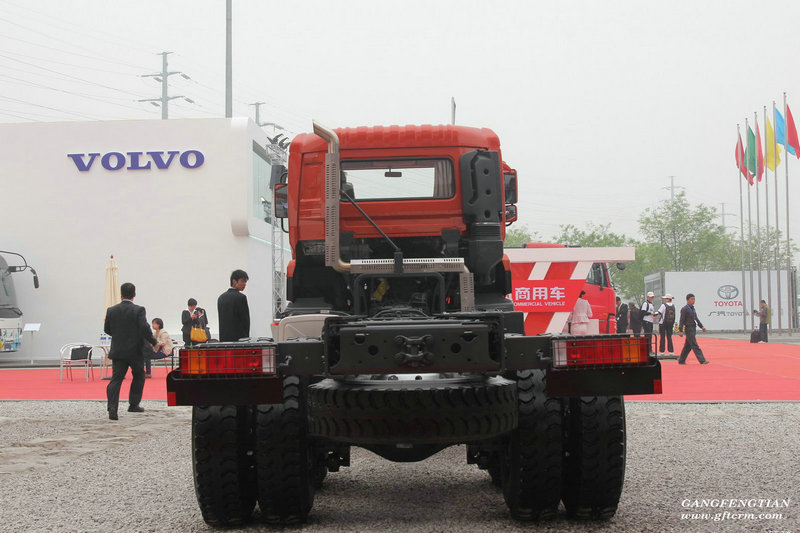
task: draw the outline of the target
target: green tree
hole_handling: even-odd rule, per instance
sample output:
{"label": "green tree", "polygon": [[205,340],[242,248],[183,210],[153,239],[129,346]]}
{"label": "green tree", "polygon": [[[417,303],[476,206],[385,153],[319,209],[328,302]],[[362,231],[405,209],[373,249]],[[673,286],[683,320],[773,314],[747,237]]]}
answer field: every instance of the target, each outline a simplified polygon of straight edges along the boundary
{"label": "green tree", "polygon": [[616,290],[625,301],[633,300],[640,306],[644,299],[644,276],[664,269],[664,265],[668,261],[665,249],[657,243],[634,242],[630,244],[636,247],[636,259],[625,264],[624,270],[612,271],[612,278]]}
{"label": "green tree", "polygon": [[507,229],[504,244],[505,247],[520,247],[529,242],[538,242],[542,240],[537,231],[531,232],[527,226],[523,225],[519,225],[511,229]]}
{"label": "green tree", "polygon": [[[791,249],[791,255],[786,252],[786,241],[781,232],[772,227],[767,231],[766,227],[762,227],[760,247],[757,241],[757,228],[752,228],[753,239],[752,244],[752,267],[754,271],[760,268],[764,270],[769,269],[776,270],[785,269],[788,254],[793,257],[798,250],[794,242],[790,241]],[[739,235],[729,233],[719,256],[719,262],[715,270],[740,270],[742,266],[742,241]],[[748,245],[749,235],[745,233],[744,240],[744,269],[750,269],[750,249]],[[780,239],[780,246],[776,268],[775,251],[776,238]],[[759,266],[759,248],[761,253],[761,260]]]}
{"label": "green tree", "polygon": [[701,271],[714,270],[718,268],[720,256],[725,252],[728,239],[723,228],[714,222],[717,216],[716,209],[702,204],[691,206],[682,191],[673,200],[662,203],[658,208],[649,208],[640,216],[640,231],[645,237],[646,242],[658,244],[665,250],[667,262],[661,268],[676,271]]}
{"label": "green tree", "polygon": [[560,225],[560,233],[555,236],[555,242],[569,246],[598,247],[607,247],[626,246],[634,241],[623,234],[617,234],[610,231],[610,224],[603,225],[589,224],[585,230],[580,229],[572,224]]}

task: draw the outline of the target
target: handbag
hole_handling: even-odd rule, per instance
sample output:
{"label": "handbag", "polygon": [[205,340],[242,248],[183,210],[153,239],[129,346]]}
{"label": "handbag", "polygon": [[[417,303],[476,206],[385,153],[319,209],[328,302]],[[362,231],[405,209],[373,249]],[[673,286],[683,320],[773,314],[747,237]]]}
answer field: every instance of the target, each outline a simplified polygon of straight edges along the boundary
{"label": "handbag", "polygon": [[205,329],[200,327],[192,327],[190,333],[190,337],[191,341],[200,343],[208,341],[208,337]]}

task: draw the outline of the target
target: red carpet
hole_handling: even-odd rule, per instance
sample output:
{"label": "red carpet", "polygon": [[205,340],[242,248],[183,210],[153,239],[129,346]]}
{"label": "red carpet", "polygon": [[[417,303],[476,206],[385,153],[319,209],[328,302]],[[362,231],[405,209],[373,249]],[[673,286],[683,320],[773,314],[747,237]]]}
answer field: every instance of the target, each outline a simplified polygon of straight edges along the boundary
{"label": "red carpet", "polygon": [[[662,361],[662,372],[663,394],[655,395],[627,396],[628,400],[671,401],[800,401],[800,346],[769,343],[761,344],[752,344],[746,341],[726,340],[704,338],[701,334],[698,338],[698,343],[710,365],[700,365],[693,353],[689,354],[685,365],[680,365],[674,360]],[[683,338],[675,337],[676,355],[683,346]]]}
{"label": "red carpet", "polygon": [[[109,381],[100,379],[99,369],[95,368],[94,380],[85,381],[85,371],[81,369],[73,369],[73,378],[71,382],[65,372],[64,381],[59,381],[59,368],[51,369],[0,369],[0,399],[89,399],[106,400],[106,388]],[[152,369],[152,378],[146,379],[143,394],[143,400],[166,400],[166,389],[165,380],[168,370],[160,366]],[[130,370],[120,390],[120,400],[127,400],[131,381]]]}
{"label": "red carpet", "polygon": [[[686,365],[679,366],[675,360],[662,361],[663,395],[628,396],[628,400],[665,401],[800,401],[800,346],[777,344],[751,344],[745,341],[711,339],[700,336],[698,341],[711,365],[699,365],[694,355],[690,354]],[[90,399],[105,400],[108,381],[100,380],[99,370],[95,368],[95,380],[87,383],[81,370],[73,370],[73,382],[66,378],[60,383],[58,369],[2,369],[0,373],[0,399]],[[143,397],[148,400],[166,400],[165,378],[167,370],[160,366],[153,368],[153,378],[146,380]],[[126,400],[131,379],[129,374],[121,388],[121,399]],[[683,339],[676,337],[676,348],[678,352],[683,345]]]}

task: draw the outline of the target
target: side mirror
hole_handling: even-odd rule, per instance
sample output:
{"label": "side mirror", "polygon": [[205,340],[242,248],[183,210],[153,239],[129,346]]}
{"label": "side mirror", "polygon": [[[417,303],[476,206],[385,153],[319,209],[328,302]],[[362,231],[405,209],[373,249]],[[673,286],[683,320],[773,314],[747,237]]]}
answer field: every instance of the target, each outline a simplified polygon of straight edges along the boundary
{"label": "side mirror", "polygon": [[288,218],[288,187],[286,183],[279,183],[274,185],[273,191],[274,199],[273,206],[275,218]]}
{"label": "side mirror", "polygon": [[517,170],[512,169],[506,169],[504,172],[504,179],[505,201],[506,204],[516,204],[518,200]]}
{"label": "side mirror", "polygon": [[626,269],[626,264],[621,262],[617,262],[616,265],[617,269],[621,271]]}
{"label": "side mirror", "polygon": [[508,204],[505,207],[505,221],[507,225],[517,220],[517,206]]}

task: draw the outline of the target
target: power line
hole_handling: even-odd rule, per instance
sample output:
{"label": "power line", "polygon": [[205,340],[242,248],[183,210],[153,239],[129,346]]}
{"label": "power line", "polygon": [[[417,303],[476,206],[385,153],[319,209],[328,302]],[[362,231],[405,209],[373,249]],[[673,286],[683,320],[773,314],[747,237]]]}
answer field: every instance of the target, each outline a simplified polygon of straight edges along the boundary
{"label": "power line", "polygon": [[[94,50],[78,45],[74,44],[73,42],[55,37],[53,35],[43,32],[37,30],[29,27],[9,20],[4,18],[0,17],[0,21],[3,21],[7,23],[18,27],[26,30],[26,32],[30,32],[45,36],[46,37],[51,40],[64,43],[74,48],[91,52]],[[118,61],[114,61],[115,63]]]}
{"label": "power line", "polygon": [[24,54],[14,51],[0,49],[0,53],[9,53],[21,57],[49,63],[56,63],[62,66],[68,66],[82,69],[102,72],[108,74],[113,74],[129,76],[133,76],[135,75],[129,72],[115,71],[71,63],[66,63],[59,60],[48,59]]}
{"label": "power line", "polygon": [[670,201],[674,201],[675,195],[675,189],[677,188],[681,189],[685,189],[684,187],[675,185],[674,180],[675,176],[668,176],[670,180],[670,186],[664,187],[661,188],[664,190],[670,190]]}
{"label": "power line", "polygon": [[98,118],[78,113],[76,113],[64,110],[38,104],[10,97],[4,95],[0,95],[0,99],[21,103],[32,106],[51,110],[59,112],[93,120]]}
{"label": "power line", "polygon": [[189,76],[179,71],[169,71],[167,57],[172,52],[162,52],[162,72],[160,73],[142,75],[142,77],[152,77],[157,81],[161,82],[161,98],[140,99],[139,102],[150,102],[154,105],[161,105],[162,111],[162,120],[168,119],[168,104],[170,100],[181,98],[190,103],[194,103],[193,99],[183,96],[168,96],[168,80],[169,76],[179,74],[186,79],[190,79]]}
{"label": "power line", "polygon": [[96,101],[103,102],[107,104],[126,108],[138,111],[142,111],[141,109],[133,106],[130,106],[115,102],[108,101],[96,95],[89,95],[48,86],[2,74],[0,74],[0,77],[7,78],[15,81],[16,83],[40,88],[72,95]]}
{"label": "power line", "polygon": [[[75,31],[74,25],[66,25],[59,22],[63,19],[58,19],[52,16],[19,4],[5,0],[0,0],[4,4],[27,11],[36,15],[36,24],[41,23],[43,18],[50,19],[57,22],[45,22],[61,29],[66,29],[72,33],[84,35],[90,32],[96,34],[102,34],[107,35],[112,38],[95,37],[95,38],[118,45],[121,40],[120,35],[103,31],[96,28],[84,25],[81,31]],[[149,44],[129,39],[125,39],[128,43],[133,43],[141,50],[148,53],[152,53],[156,49]]]}
{"label": "power line", "polygon": [[134,93],[88,80],[60,72],[49,68],[43,67],[2,54],[0,54],[1,57],[36,68],[57,74],[64,77],[77,80],[83,82],[119,92],[136,96],[141,96]]}
{"label": "power line", "polygon": [[66,50],[62,48],[58,48],[18,38],[17,37],[3,36],[4,38],[47,49],[70,55],[92,59],[96,61],[101,61],[114,64],[127,66],[138,69],[143,69],[143,67],[122,62],[117,59],[111,59],[93,55],[83,54]]}
{"label": "power line", "polygon": [[39,122],[39,120],[29,117],[27,117],[8,112],[5,110],[0,109],[0,115],[10,116],[36,122]]}

